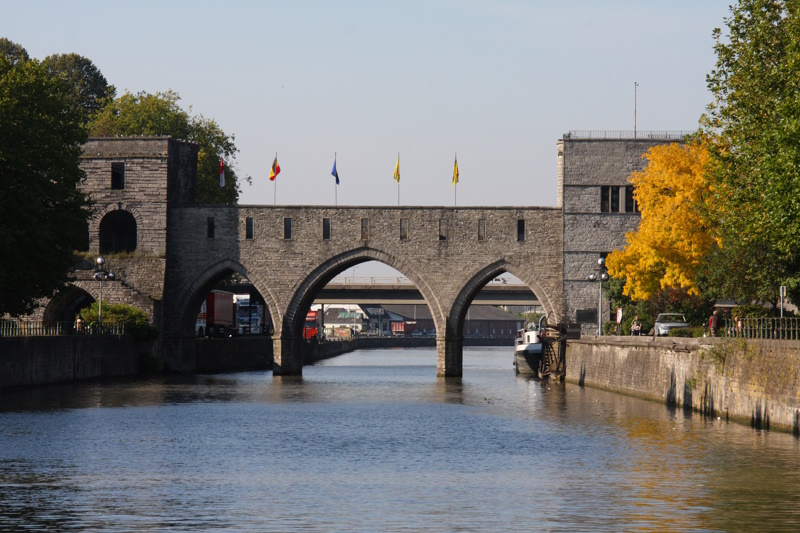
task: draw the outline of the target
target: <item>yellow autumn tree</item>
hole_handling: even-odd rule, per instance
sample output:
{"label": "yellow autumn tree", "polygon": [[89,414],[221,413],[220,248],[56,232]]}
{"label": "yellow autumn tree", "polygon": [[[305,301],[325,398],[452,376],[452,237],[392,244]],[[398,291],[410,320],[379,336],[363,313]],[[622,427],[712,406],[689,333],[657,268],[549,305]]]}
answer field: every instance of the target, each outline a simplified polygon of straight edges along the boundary
{"label": "yellow autumn tree", "polygon": [[708,149],[702,141],[693,141],[683,145],[676,143],[652,147],[644,156],[649,162],[641,172],[634,172],[628,180],[635,186],[635,198],[641,212],[641,221],[637,230],[626,235],[627,246],[623,249],[612,252],[607,259],[608,272],[614,277],[627,279],[623,293],[635,300],[649,299],[663,288],[681,288],[694,295],[699,293],[696,286],[697,272],[703,258],[715,241],[715,237],[704,217],[706,202],[710,200],[712,188],[710,178],[706,171],[710,161]]}

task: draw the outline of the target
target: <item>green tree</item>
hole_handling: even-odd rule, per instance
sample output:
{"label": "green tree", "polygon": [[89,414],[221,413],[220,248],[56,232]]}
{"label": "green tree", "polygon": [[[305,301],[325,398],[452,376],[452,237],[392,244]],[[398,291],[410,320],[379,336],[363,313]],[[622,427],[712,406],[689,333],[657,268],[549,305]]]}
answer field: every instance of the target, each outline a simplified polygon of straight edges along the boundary
{"label": "green tree", "polygon": [[0,197],[0,311],[14,315],[29,313],[34,307],[37,299],[49,296],[66,283],[68,273],[74,262],[73,250],[81,245],[81,238],[75,228],[84,227],[89,214],[89,201],[76,187],[84,176],[79,160],[86,137],[81,111],[70,104],[71,89],[65,80],[52,77],[44,66],[35,60],[12,62],[4,55],[0,55]]}
{"label": "green tree", "polygon": [[24,47],[3,37],[4,38],[0,38],[0,56],[2,56],[9,60],[12,65],[15,65],[20,62],[24,62],[30,59],[28,54]]}
{"label": "green tree", "polygon": [[86,113],[87,119],[101,109],[106,98],[114,98],[115,92],[114,86],[110,86],[104,76],[91,60],[74,53],[58,54],[47,56],[42,62],[54,76],[64,76],[73,89],[72,104],[81,107]]}
{"label": "green tree", "polygon": [[[226,134],[215,121],[201,116],[193,117],[178,104],[180,96],[172,91],[152,94],[142,92],[135,94],[127,93],[109,102],[90,122],[90,131],[93,136],[132,135],[151,136],[166,136],[196,142],[199,146],[196,202],[210,204],[233,204],[237,202],[240,192],[239,179],[230,164],[238,151],[234,143],[234,136]],[[221,158],[226,162],[224,167],[226,182],[224,187],[219,187],[219,164]]]}
{"label": "green tree", "polygon": [[728,35],[724,37],[719,29],[715,29],[717,64],[706,80],[714,98],[701,122],[708,135],[717,139],[711,149],[716,183],[714,221],[720,236],[720,251],[708,255],[706,289],[750,300],[758,299],[776,302],[779,284],[788,284],[792,289],[792,298],[796,303],[800,298],[800,203],[797,192],[800,188],[800,30],[800,4],[795,0],[739,0],[726,19]]}

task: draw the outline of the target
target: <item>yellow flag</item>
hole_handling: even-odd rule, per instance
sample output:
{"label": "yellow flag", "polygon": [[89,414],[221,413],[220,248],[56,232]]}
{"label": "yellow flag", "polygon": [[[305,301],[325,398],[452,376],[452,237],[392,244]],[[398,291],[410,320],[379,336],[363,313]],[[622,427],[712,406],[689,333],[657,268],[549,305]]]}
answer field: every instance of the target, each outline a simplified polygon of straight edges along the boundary
{"label": "yellow flag", "polygon": [[452,183],[452,185],[456,185],[458,183],[459,179],[459,173],[457,161],[457,153],[455,157],[453,176]]}
{"label": "yellow flag", "polygon": [[393,178],[399,183],[400,181],[399,161],[399,153],[398,156],[396,166],[394,172]]}

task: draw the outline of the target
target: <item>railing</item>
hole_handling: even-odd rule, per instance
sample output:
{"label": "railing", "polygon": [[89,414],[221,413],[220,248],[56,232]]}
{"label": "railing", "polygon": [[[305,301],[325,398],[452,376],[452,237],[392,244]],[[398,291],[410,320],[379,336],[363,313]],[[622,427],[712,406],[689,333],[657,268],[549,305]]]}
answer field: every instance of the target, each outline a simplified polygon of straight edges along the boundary
{"label": "railing", "polygon": [[46,336],[57,336],[81,334],[82,335],[121,335],[125,334],[125,323],[105,322],[102,327],[96,324],[83,324],[77,328],[75,323],[69,322],[52,322],[32,321],[0,320],[0,337]]}
{"label": "railing", "polygon": [[666,140],[682,140],[688,135],[695,133],[694,131],[641,131],[627,130],[605,131],[583,130],[571,130],[562,137],[565,139],[643,139]]}
{"label": "railing", "polygon": [[727,336],[758,339],[771,339],[800,340],[800,318],[793,317],[789,318],[769,318],[744,318],[737,320],[724,319],[720,334]]}

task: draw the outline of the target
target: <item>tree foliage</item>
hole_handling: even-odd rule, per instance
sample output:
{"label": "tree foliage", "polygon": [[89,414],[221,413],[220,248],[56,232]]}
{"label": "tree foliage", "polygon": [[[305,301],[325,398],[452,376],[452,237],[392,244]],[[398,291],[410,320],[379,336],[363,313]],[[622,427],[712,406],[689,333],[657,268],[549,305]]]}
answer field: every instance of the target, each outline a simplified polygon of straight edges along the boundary
{"label": "tree foliage", "polygon": [[18,44],[13,42],[8,39],[3,37],[4,38],[0,38],[0,55],[6,58],[10,62],[12,66],[30,59],[28,54],[25,48]]}
{"label": "tree foliage", "polygon": [[707,134],[717,139],[711,150],[714,166],[714,180],[719,183],[714,197],[716,220],[721,245],[719,251],[708,259],[709,287],[744,299],[776,301],[779,284],[789,284],[795,303],[800,295],[800,133],[800,4],[793,0],[740,0],[726,19],[729,34],[724,37],[719,29],[715,30],[717,63],[707,80],[714,99],[702,121]]}
{"label": "tree foliage", "polygon": [[81,236],[75,229],[84,227],[89,214],[88,199],[76,188],[84,175],[78,163],[86,137],[82,119],[82,112],[71,104],[71,88],[64,79],[52,77],[44,66],[35,60],[12,62],[4,55],[0,55],[0,197],[0,312],[18,315],[30,312],[39,298],[50,296],[67,281],[67,274],[73,264],[73,250],[81,245]]}
{"label": "tree foliage", "polygon": [[104,76],[91,60],[74,53],[67,54],[57,54],[46,57],[42,62],[54,76],[63,76],[73,89],[72,104],[85,110],[87,119],[101,109],[106,98],[113,98],[115,91],[114,86],[110,86]]}
{"label": "tree foliage", "polygon": [[[136,94],[126,93],[110,102],[97,114],[90,124],[91,136],[129,135],[134,136],[171,136],[178,139],[193,141],[199,144],[197,186],[196,199],[197,203],[222,204],[237,203],[240,192],[238,178],[230,165],[238,151],[234,143],[234,135],[228,136],[214,120],[198,116],[192,116],[178,105],[180,98],[174,91],[153,94],[142,92]],[[219,187],[219,160],[225,159],[225,187]]]}
{"label": "tree foliage", "polygon": [[698,295],[697,280],[704,257],[715,244],[714,233],[706,222],[705,207],[713,188],[705,172],[709,159],[709,153],[702,141],[694,140],[683,145],[676,143],[652,147],[644,156],[649,164],[640,172],[634,172],[630,178],[642,216],[638,229],[626,235],[627,247],[609,254],[606,264],[612,277],[627,279],[623,293],[635,300],[648,300],[663,289],[682,289],[693,295]]}

